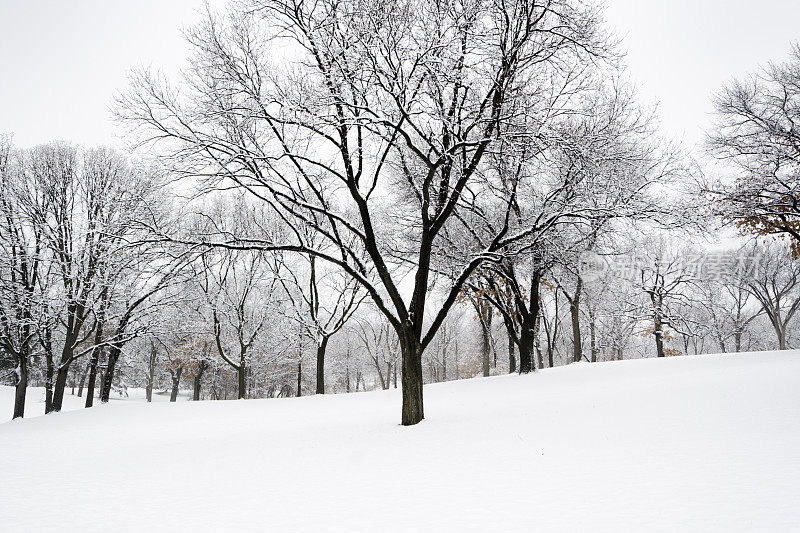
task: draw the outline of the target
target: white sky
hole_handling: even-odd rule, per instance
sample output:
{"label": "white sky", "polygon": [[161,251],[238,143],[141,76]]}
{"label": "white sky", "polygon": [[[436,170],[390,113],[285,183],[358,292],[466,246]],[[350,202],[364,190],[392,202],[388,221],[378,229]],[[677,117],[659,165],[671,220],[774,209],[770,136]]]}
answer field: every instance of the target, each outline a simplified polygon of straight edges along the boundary
{"label": "white sky", "polygon": [[[125,88],[127,71],[136,64],[150,65],[175,73],[188,54],[180,30],[196,21],[203,0],[0,0],[0,132],[13,132],[17,146],[25,147],[59,138],[86,144],[112,143],[116,129],[108,110],[113,95]],[[670,2],[645,0],[608,0],[607,20],[610,28],[624,39],[630,74],[639,84],[644,98],[660,101],[664,130],[691,145],[701,140],[710,114],[710,95],[734,75],[742,75],[771,60],[782,60],[787,56],[791,41],[800,41],[800,2],[796,0],[674,0]]]}

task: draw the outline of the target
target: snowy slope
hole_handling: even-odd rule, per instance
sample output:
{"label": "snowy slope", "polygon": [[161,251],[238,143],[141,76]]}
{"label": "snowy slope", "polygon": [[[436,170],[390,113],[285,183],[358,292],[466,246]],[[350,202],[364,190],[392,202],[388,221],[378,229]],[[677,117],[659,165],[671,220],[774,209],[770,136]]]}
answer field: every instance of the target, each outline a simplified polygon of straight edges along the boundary
{"label": "snowy slope", "polygon": [[574,365],[525,376],[508,376],[425,386],[426,421],[409,429],[398,425],[400,397],[396,391],[294,399],[143,404],[124,402],[0,425],[0,531],[140,531],[144,530],[205,531],[259,530],[328,531],[787,531],[800,529],[800,352],[674,358]]}

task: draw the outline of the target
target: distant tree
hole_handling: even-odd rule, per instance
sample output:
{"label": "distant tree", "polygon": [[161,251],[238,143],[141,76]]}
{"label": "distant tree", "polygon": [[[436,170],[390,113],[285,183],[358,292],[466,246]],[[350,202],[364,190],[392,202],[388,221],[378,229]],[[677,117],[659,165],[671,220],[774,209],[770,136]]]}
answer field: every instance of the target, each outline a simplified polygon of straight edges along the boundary
{"label": "distant tree", "polygon": [[273,305],[278,281],[272,276],[264,253],[259,251],[240,253],[223,250],[205,252],[195,264],[198,283],[207,300],[207,316],[218,356],[237,373],[238,399],[246,398],[248,373],[252,362],[253,350],[270,323],[279,314]]}
{"label": "distant tree", "polygon": [[755,270],[747,280],[745,290],[751,294],[759,302],[773,329],[776,337],[778,350],[784,350],[789,348],[788,341],[790,329],[789,325],[800,307],[800,262],[790,258],[786,247],[778,243],[772,243],[759,249],[758,260]]}
{"label": "distant tree", "polygon": [[672,332],[683,332],[680,319],[684,315],[680,311],[692,298],[689,288],[695,282],[695,274],[688,269],[685,260],[685,254],[678,251],[677,246],[670,246],[669,239],[662,237],[651,240],[644,248],[643,264],[639,266],[640,287],[646,296],[646,301],[642,308],[643,316],[650,324],[645,330],[644,334],[654,336],[657,357],[664,357],[673,353],[664,346]]}

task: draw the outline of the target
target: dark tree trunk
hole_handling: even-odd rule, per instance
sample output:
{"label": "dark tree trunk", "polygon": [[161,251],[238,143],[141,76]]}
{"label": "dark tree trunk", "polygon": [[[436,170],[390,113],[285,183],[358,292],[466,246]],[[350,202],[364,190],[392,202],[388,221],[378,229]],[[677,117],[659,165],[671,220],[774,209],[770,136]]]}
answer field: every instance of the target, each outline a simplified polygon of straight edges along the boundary
{"label": "dark tree trunk", "polygon": [[108,359],[106,369],[103,376],[101,394],[100,398],[102,403],[107,403],[109,400],[115,372],[115,367],[121,352],[122,345],[117,344],[112,344],[108,354]]}
{"label": "dark tree trunk", "polygon": [[64,393],[69,373],[69,363],[62,362],[58,367],[54,384],[52,404],[52,411],[59,412],[62,408]]}
{"label": "dark tree trunk", "polygon": [[244,358],[242,358],[238,367],[237,366],[238,384],[237,399],[244,399],[246,396],[246,388],[247,366]]}
{"label": "dark tree trunk", "polygon": [[512,336],[509,334],[508,341],[508,345],[509,367],[509,373],[515,373],[516,371],[515,343]]}
{"label": "dark tree trunk", "polygon": [[527,310],[523,314],[519,338],[519,343],[520,373],[530,373],[533,369],[533,352],[537,321],[539,320],[540,303],[539,298],[539,293],[541,278],[541,272],[535,269],[531,276],[531,282],[529,306]]}
{"label": "dark tree trunk", "polygon": [[325,394],[325,375],[324,370],[326,350],[329,338],[330,337],[323,337],[317,348],[316,369],[316,394]]}
{"label": "dark tree trunk", "polygon": [[197,372],[193,379],[193,401],[199,401],[201,393],[202,378],[204,374],[208,367],[208,363],[203,360],[198,363],[198,367]]}
{"label": "dark tree trunk", "polygon": [[582,358],[582,343],[580,327],[580,300],[582,288],[582,278],[579,276],[577,280],[575,293],[570,300],[570,312],[572,324],[573,342],[573,362],[579,362]]}
{"label": "dark tree trunk", "polygon": [[200,401],[201,386],[201,382],[202,376],[198,375],[193,378],[193,401]]}
{"label": "dark tree trunk", "polygon": [[590,338],[591,360],[593,363],[597,362],[597,357],[598,353],[596,341],[596,326],[594,318],[590,322]]}
{"label": "dark tree trunk", "polygon": [[[300,360],[298,361],[297,370],[297,382],[296,397],[300,397],[302,393],[301,394],[302,380],[302,361]],[[356,389],[357,391],[357,386]]]}
{"label": "dark tree trunk", "polygon": [[45,414],[52,412],[53,408],[53,387],[54,369],[52,361],[48,361],[46,370],[45,385]]}
{"label": "dark tree trunk", "polygon": [[68,325],[60,359],[56,369],[56,378],[54,384],[52,403],[52,411],[58,412],[62,408],[64,393],[69,373],[71,363],[73,362],[74,348],[78,341],[80,332],[86,312],[77,310],[77,308],[70,306],[68,313]]}
{"label": "dark tree trunk", "polygon": [[519,373],[530,373],[533,369],[532,361],[533,341],[533,331],[532,327],[529,323],[529,319],[524,319],[520,330],[519,343],[519,356],[520,362]]}
{"label": "dark tree trunk", "polygon": [[15,401],[12,419],[20,418],[24,418],[25,404],[28,381],[28,368],[27,355],[25,353],[19,357],[18,364],[17,382],[15,385]]}
{"label": "dark tree trunk", "polygon": [[406,426],[416,424],[424,419],[423,394],[423,376],[421,343],[411,327],[400,333],[401,340],[402,366],[401,386],[402,392],[402,410],[401,423]]}
{"label": "dark tree trunk", "polygon": [[172,388],[170,398],[170,402],[176,402],[179,390],[179,384],[183,369],[184,368],[180,367],[171,373],[172,375]]}
{"label": "dark tree trunk", "polygon": [[102,349],[95,347],[92,352],[92,356],[89,365],[89,372],[87,390],[87,394],[85,403],[85,407],[89,408],[93,406],[93,402],[96,383],[97,375],[97,371],[100,353]]}
{"label": "dark tree trunk", "polygon": [[72,358],[72,353],[73,347],[76,341],[76,334],[66,336],[59,363],[53,369],[55,372],[55,380],[51,381],[52,385],[52,399],[50,412],[59,412],[62,408],[64,392],[68,376],[70,359]]}
{"label": "dark tree trunk", "polygon": [[654,335],[656,344],[657,356],[659,358],[665,356],[663,344],[663,327],[660,316],[656,316],[654,323]]}

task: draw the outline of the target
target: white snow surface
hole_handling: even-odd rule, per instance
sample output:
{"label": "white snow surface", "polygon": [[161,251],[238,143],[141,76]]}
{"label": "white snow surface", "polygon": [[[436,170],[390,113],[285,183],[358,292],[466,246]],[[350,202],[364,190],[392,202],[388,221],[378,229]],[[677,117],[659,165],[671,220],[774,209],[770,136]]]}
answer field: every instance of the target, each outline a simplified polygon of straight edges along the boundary
{"label": "white snow surface", "polygon": [[88,410],[78,410],[0,424],[0,531],[272,531],[800,531],[800,351],[793,351],[576,364],[523,376],[504,376],[424,386],[426,419],[412,428],[398,425],[401,398],[398,391],[283,399],[168,403],[115,402]]}

